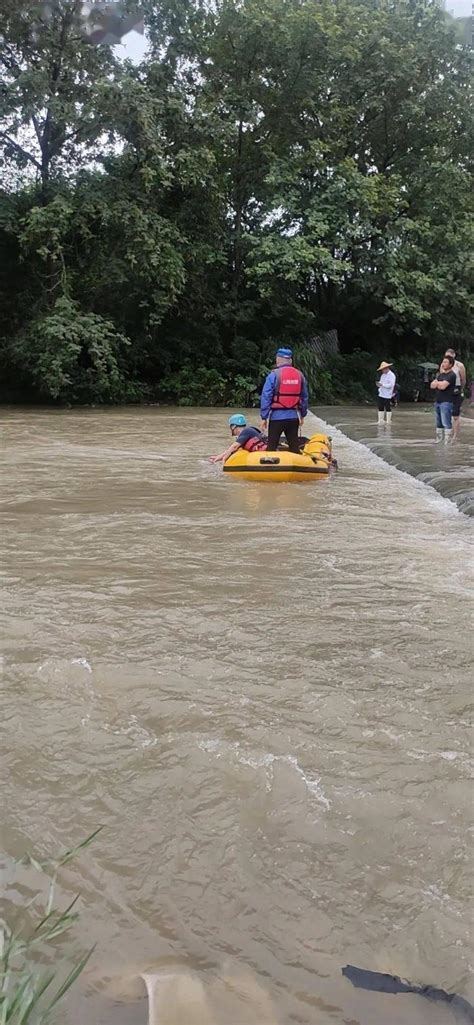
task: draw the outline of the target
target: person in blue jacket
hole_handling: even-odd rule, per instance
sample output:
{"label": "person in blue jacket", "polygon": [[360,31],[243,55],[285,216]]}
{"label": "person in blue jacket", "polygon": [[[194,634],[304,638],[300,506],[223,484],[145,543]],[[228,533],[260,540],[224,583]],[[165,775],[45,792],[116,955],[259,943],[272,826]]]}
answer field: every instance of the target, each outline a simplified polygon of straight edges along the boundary
{"label": "person in blue jacket", "polygon": [[308,409],[308,389],[305,377],[297,368],[293,367],[293,354],[291,348],[278,348],[276,355],[276,367],[268,375],[263,387],[260,403],[260,411],[262,422],[262,428],[266,431],[268,423],[268,450],[276,451],[282,434],[285,434],[289,450],[299,454],[298,433]]}

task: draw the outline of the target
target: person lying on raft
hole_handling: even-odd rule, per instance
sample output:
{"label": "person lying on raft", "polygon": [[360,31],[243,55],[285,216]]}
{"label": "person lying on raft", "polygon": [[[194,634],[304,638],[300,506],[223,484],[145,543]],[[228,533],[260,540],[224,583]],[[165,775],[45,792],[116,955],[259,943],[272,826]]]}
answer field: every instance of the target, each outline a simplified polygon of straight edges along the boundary
{"label": "person lying on raft", "polygon": [[209,461],[213,463],[224,462],[235,452],[242,448],[249,452],[267,449],[267,437],[258,429],[247,425],[246,417],[242,414],[235,414],[230,417],[228,422],[233,440],[231,444],[224,451],[217,455],[211,456]]}

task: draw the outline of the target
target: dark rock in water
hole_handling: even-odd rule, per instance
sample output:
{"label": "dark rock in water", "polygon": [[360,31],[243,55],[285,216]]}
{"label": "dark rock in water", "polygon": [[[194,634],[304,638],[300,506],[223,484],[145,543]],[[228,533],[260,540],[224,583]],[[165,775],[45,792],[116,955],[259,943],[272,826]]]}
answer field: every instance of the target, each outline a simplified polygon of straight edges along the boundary
{"label": "dark rock in water", "polygon": [[422,996],[432,1001],[446,1003],[457,1012],[463,1016],[463,1020],[474,1024],[474,1006],[464,998],[433,986],[427,985],[422,986],[411,983],[396,976],[362,969],[352,965],[348,965],[342,968],[343,975],[348,978],[355,987],[371,991],[391,994],[412,993]]}

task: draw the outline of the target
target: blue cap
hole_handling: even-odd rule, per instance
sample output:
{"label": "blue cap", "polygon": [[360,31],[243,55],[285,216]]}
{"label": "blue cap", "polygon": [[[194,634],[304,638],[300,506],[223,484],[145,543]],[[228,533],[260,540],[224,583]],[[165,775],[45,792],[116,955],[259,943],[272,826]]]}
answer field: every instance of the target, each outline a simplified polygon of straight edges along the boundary
{"label": "blue cap", "polygon": [[245,416],[242,414],[235,414],[230,416],[228,422],[230,426],[240,426],[245,427],[247,422]]}
{"label": "blue cap", "polygon": [[287,359],[292,359],[293,357],[293,353],[291,349],[289,348],[282,347],[277,350],[276,356],[279,357]]}

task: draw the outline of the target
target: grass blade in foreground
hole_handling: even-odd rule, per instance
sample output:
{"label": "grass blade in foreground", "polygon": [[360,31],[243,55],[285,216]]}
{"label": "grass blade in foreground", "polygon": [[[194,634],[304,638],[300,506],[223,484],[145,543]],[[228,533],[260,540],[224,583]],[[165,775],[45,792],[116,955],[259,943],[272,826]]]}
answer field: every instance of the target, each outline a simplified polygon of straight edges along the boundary
{"label": "grass blade in foreground", "polygon": [[[96,829],[93,834],[76,847],[69,850],[59,859],[41,863],[30,856],[17,862],[18,865],[27,864],[39,874],[46,874],[46,866],[53,868],[46,902],[41,911],[41,916],[37,922],[33,920],[35,903],[39,903],[40,887],[38,883],[38,894],[31,900],[26,902],[19,917],[12,925],[6,921],[0,921],[0,1025],[46,1025],[53,1020],[51,1013],[80,975],[92,954],[95,946],[84,953],[62,981],[59,980],[60,970],[44,970],[38,963],[39,951],[46,949],[55,939],[68,933],[79,916],[73,910],[78,899],[77,895],[63,911],[54,907],[57,876],[59,870],[92,842],[101,829]],[[60,983],[52,999],[45,1003],[45,995],[55,980]]]}

